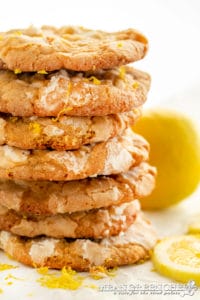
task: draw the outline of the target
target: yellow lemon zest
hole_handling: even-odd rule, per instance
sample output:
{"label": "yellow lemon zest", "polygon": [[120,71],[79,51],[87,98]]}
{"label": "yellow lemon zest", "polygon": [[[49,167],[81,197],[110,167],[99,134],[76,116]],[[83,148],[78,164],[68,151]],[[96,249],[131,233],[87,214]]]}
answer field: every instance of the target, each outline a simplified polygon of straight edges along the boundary
{"label": "yellow lemon zest", "polygon": [[0,294],[4,293],[3,292],[3,291],[0,287]]}
{"label": "yellow lemon zest", "polygon": [[48,74],[48,72],[44,70],[40,70],[36,73],[41,74]]}
{"label": "yellow lemon zest", "polygon": [[41,135],[40,134],[42,130],[41,125],[39,123],[35,122],[31,122],[29,125],[29,129],[35,134],[37,135]]}
{"label": "yellow lemon zest", "polygon": [[60,275],[54,274],[46,274],[42,277],[37,280],[41,285],[41,286],[53,289],[56,288],[62,289],[77,290],[80,286],[81,288],[84,279],[85,278],[81,276],[76,273],[77,272],[69,268],[67,270],[65,267],[61,270],[61,274]]}
{"label": "yellow lemon zest", "polygon": [[1,34],[0,36],[0,40],[3,40],[3,36]]}
{"label": "yellow lemon zest", "polygon": [[[52,121],[57,122],[63,113],[64,114],[66,112],[73,110],[73,107],[67,106],[63,106],[65,107],[61,110],[60,111],[57,116],[56,118],[52,118]],[[72,83],[70,82],[69,81],[67,90],[66,95],[68,99],[70,95],[72,90]]]}
{"label": "yellow lemon zest", "polygon": [[15,31],[15,33],[14,34],[18,36],[21,36],[22,34],[22,32],[20,31]]}
{"label": "yellow lemon zest", "polygon": [[18,280],[24,280],[21,278],[15,277],[14,275],[10,274],[9,274],[3,279],[7,280],[11,279]]}
{"label": "yellow lemon zest", "polygon": [[0,264],[0,271],[8,270],[11,269],[15,269],[19,267],[7,264]]}
{"label": "yellow lemon zest", "polygon": [[7,282],[7,285],[12,285],[14,283],[12,282]]}
{"label": "yellow lemon zest", "polygon": [[65,107],[58,113],[57,117],[52,119],[54,122],[57,122],[61,116],[62,115],[66,112],[70,111],[74,108],[70,107]]}
{"label": "yellow lemon zest", "polygon": [[135,81],[132,86],[135,90],[136,89],[139,87],[139,83],[136,81]]}
{"label": "yellow lemon zest", "polygon": [[117,268],[108,269],[102,266],[95,266],[97,267],[92,267],[90,270],[90,277],[91,277],[96,280],[98,280],[108,276],[110,277],[114,277],[116,276],[116,272]]}
{"label": "yellow lemon zest", "polygon": [[69,81],[67,90],[66,94],[68,98],[69,97],[71,93],[72,89],[72,85],[71,81]]}
{"label": "yellow lemon zest", "polygon": [[37,268],[36,271],[40,274],[44,275],[48,274],[49,269],[47,268],[49,267],[39,267],[41,268]]}
{"label": "yellow lemon zest", "polygon": [[118,43],[117,46],[119,48],[123,47],[123,44],[122,43]]}
{"label": "yellow lemon zest", "polygon": [[92,77],[87,78],[88,80],[92,82],[92,83],[96,85],[100,85],[101,83],[101,81],[94,76],[90,76]]}
{"label": "yellow lemon zest", "polygon": [[17,67],[14,71],[15,74],[19,74],[23,72],[18,68]]}
{"label": "yellow lemon zest", "polygon": [[126,71],[124,66],[121,66],[119,69],[119,76],[123,81],[125,78]]}
{"label": "yellow lemon zest", "polygon": [[84,287],[85,287],[97,290],[100,288],[94,284],[87,284],[89,285],[84,285]]}

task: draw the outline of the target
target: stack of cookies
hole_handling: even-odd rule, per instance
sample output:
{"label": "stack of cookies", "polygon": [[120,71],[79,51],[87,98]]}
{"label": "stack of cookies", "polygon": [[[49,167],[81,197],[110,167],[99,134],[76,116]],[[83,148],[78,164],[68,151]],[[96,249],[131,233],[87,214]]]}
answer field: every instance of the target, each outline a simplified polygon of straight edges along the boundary
{"label": "stack of cookies", "polygon": [[23,30],[12,30],[0,34],[0,202],[0,248],[17,260],[31,266],[46,266],[52,268],[70,267],[74,269],[86,271],[95,266],[111,267],[134,263],[147,258],[156,240],[156,235],[150,223],[142,214],[138,199],[151,193],[155,183],[155,169],[148,164],[149,145],[142,137],[134,133],[131,128],[140,114],[141,106],[146,99],[150,84],[150,76],[125,64],[144,58],[148,47],[147,39],[141,34],[133,29],[112,33],[90,30],[80,27],[67,27],[57,28],[45,26],[39,29],[33,27]]}

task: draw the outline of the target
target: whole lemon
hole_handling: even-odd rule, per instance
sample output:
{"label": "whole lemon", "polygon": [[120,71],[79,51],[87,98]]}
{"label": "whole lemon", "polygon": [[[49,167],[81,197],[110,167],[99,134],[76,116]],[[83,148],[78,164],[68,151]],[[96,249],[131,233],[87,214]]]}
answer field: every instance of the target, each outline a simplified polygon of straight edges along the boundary
{"label": "whole lemon", "polygon": [[134,131],[145,137],[150,144],[150,163],[157,167],[157,172],[158,172],[155,189],[151,195],[141,200],[142,207],[145,209],[158,209],[170,206],[184,199],[196,189],[200,181],[200,141],[197,128],[189,118],[184,115],[177,112],[167,110],[153,109],[155,110],[144,111],[142,116],[138,121],[133,128]]}

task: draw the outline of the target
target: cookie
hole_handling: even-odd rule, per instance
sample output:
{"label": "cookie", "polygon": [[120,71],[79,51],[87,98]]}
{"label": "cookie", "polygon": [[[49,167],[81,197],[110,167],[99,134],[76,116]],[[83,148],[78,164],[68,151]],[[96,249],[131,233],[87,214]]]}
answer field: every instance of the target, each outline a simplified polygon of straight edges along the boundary
{"label": "cookie", "polygon": [[131,129],[127,129],[123,135],[115,137],[105,142],[84,146],[83,146],[77,150],[70,151],[42,150],[24,150],[9,146],[0,146],[0,179],[7,179],[42,180],[66,181],[82,179],[91,176],[117,174],[121,172],[126,172],[130,168],[148,159],[149,149],[149,145],[145,139],[138,135],[133,133]]}
{"label": "cookie", "polygon": [[135,222],[129,227],[127,231],[121,233],[117,236],[109,237],[100,240],[80,239],[71,240],[65,239],[58,239],[45,237],[35,238],[25,238],[17,236],[5,231],[0,231],[0,246],[5,252],[14,259],[27,265],[35,267],[46,267],[58,269],[65,267],[70,267],[73,269],[80,271],[87,271],[94,266],[103,266],[108,268],[123,265],[133,264],[148,258],[150,256],[150,252],[157,240],[156,234],[150,222],[147,220],[139,213],[136,218]]}
{"label": "cookie", "polygon": [[4,230],[21,236],[32,237],[43,235],[58,238],[101,238],[116,235],[125,230],[134,222],[138,209],[138,204],[137,199],[131,202],[122,204],[119,206],[111,206],[107,208],[102,208],[94,210],[75,212],[77,213],[60,214],[48,217],[40,217],[34,216],[30,217],[20,214],[13,210],[10,210],[0,205],[0,230]]}
{"label": "cookie", "polygon": [[142,163],[138,166],[131,169],[126,173],[108,176],[100,176],[96,178],[89,178],[77,181],[61,182],[37,181],[26,181],[4,180],[0,180],[0,205],[4,206],[11,210],[14,210],[22,214],[27,215],[49,216],[59,214],[69,213],[106,207],[113,205],[119,205],[125,202],[129,202],[135,199],[144,197],[150,194],[154,188],[155,182],[156,170],[147,163]]}
{"label": "cookie", "polygon": [[111,138],[117,135],[121,135],[125,129],[133,124],[140,114],[140,110],[136,109],[135,110],[127,113],[97,117],[79,117],[61,116],[55,123],[55,120],[48,117],[44,118],[36,117],[36,116],[27,118],[23,117],[11,117],[10,115],[0,114],[0,145],[4,144],[17,147],[23,149],[45,149],[49,148],[57,150],[71,150],[80,148],[82,145],[106,141]]}
{"label": "cookie", "polygon": [[0,68],[14,70],[18,69],[22,71],[28,71],[28,72],[44,70],[49,71],[63,69],[61,68],[79,71],[87,71],[97,69],[107,69],[125,64],[142,59],[146,54],[148,47],[148,42],[145,36],[133,29],[129,29],[122,31],[109,33],[97,30],[92,30],[81,27],[65,26],[58,28],[50,26],[44,26],[40,28],[31,27],[24,29],[15,29],[5,32],[0,32]]}
{"label": "cookie", "polygon": [[40,74],[30,73],[15,74],[8,71],[0,71],[0,112],[9,113],[15,116],[22,116],[29,117],[34,115],[43,117],[54,116],[57,120],[61,115],[80,116],[99,116],[118,113],[132,110],[132,109],[141,105],[145,102],[150,85],[150,77],[147,73],[128,67],[121,67],[120,69],[102,70],[95,72],[83,73],[71,72],[62,70],[44,75]]}

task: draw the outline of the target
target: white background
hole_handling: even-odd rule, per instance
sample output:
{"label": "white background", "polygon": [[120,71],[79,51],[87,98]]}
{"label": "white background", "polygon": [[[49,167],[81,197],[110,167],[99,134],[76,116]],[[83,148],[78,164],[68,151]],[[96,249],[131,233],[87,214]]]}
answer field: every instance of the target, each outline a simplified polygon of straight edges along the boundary
{"label": "white background", "polygon": [[[200,121],[200,32],[200,0],[195,0],[116,0],[110,1],[98,0],[64,0],[37,0],[33,1],[25,0],[2,0],[0,8],[0,31],[15,28],[27,27],[31,24],[38,26],[44,24],[60,26],[69,24],[108,30],[119,30],[131,27],[136,28],[146,34],[150,42],[150,49],[146,59],[134,65],[149,72],[152,76],[152,85],[147,104],[149,106],[160,105],[183,111],[191,116],[194,120]],[[59,290],[50,290],[40,287],[36,280],[38,276],[34,270],[24,267],[16,262],[11,261],[11,264],[20,265],[18,269],[11,271],[0,272],[0,288],[4,289],[4,294],[0,295],[0,300],[18,300],[31,299],[38,300],[46,299],[51,300],[74,299],[123,299],[127,297],[112,296],[112,294],[99,294],[94,290],[85,288],[74,292]],[[192,197],[181,204],[168,210],[157,213],[149,213],[149,216],[158,229],[160,236],[186,232],[187,223],[191,220],[193,213],[200,211],[200,190]],[[170,280],[160,276],[156,273],[151,271],[152,267],[151,261],[143,265],[120,268],[118,275],[113,281],[119,283],[132,283],[137,282],[141,283],[154,281],[168,283]],[[6,287],[5,276],[10,273],[24,280],[13,280],[14,284]],[[10,262],[4,255],[0,252],[0,262]],[[137,300],[152,299],[152,297],[139,295]],[[164,296],[164,299],[179,299],[179,297]],[[101,285],[106,281],[96,283]],[[192,299],[186,297],[181,299]]]}

